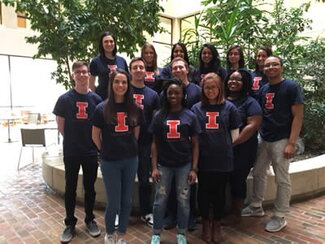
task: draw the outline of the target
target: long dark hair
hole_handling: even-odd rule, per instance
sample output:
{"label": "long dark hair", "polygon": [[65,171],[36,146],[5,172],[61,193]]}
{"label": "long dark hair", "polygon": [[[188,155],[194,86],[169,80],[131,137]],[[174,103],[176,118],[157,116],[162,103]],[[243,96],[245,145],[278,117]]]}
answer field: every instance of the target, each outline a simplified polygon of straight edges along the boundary
{"label": "long dark hair", "polygon": [[112,33],[108,32],[104,32],[100,37],[99,42],[99,46],[98,44],[99,50],[100,55],[105,56],[105,51],[103,47],[103,43],[102,42],[104,37],[109,36],[111,36],[113,38],[114,42],[114,48],[112,54],[114,56],[116,56],[117,50],[116,39],[114,35]]}
{"label": "long dark hair", "polygon": [[149,43],[145,43],[142,48],[141,51],[141,59],[142,57],[145,61],[144,57],[144,53],[146,48],[150,48],[152,49],[154,53],[153,68],[155,75],[158,75],[159,73],[159,71],[157,63],[157,53],[153,45]]}
{"label": "long dark hair", "polygon": [[231,75],[235,72],[236,72],[240,73],[242,77],[242,81],[243,85],[242,88],[239,93],[238,100],[240,100],[248,96],[251,89],[252,79],[252,77],[250,73],[247,69],[243,68],[235,70],[232,71],[228,74],[224,83],[225,85],[225,95],[227,98],[230,94],[230,91],[228,87],[228,82],[230,78]]}
{"label": "long dark hair", "polygon": [[162,122],[167,116],[170,110],[170,105],[167,99],[167,92],[168,88],[172,85],[176,85],[180,87],[181,87],[183,94],[183,98],[181,102],[182,107],[185,108],[186,108],[186,96],[187,98],[186,88],[182,81],[176,78],[174,78],[170,79],[164,80],[163,93],[163,95],[161,99],[161,107],[159,111],[159,120]]}
{"label": "long dark hair", "polygon": [[204,107],[205,107],[209,105],[209,100],[206,96],[204,92],[204,87],[207,80],[211,80],[215,81],[219,90],[219,93],[217,99],[217,104],[221,104],[225,102],[224,89],[223,82],[221,76],[215,73],[211,73],[213,72],[209,73],[203,78],[202,83],[202,87],[201,106]]}
{"label": "long dark hair", "polygon": [[139,113],[139,109],[135,103],[133,97],[131,89],[130,77],[126,71],[119,69],[115,70],[110,76],[109,84],[108,89],[108,96],[106,100],[106,102],[103,109],[104,117],[106,123],[111,124],[117,124],[116,109],[116,105],[115,98],[113,90],[113,83],[115,78],[117,74],[122,74],[126,76],[127,80],[128,87],[126,92],[124,95],[124,103],[126,107],[126,110],[129,123],[132,127],[138,124]]}
{"label": "long dark hair", "polygon": [[228,49],[226,57],[227,65],[227,69],[228,71],[231,70],[232,66],[229,60],[229,56],[230,52],[234,49],[237,49],[239,53],[240,57],[239,62],[238,61],[239,67],[237,68],[244,68],[245,66],[244,54],[242,48],[238,45],[234,45],[232,46]]}
{"label": "long dark hair", "polygon": [[202,46],[202,47],[199,54],[200,66],[200,70],[202,70],[203,69],[205,64],[204,63],[202,59],[202,54],[203,50],[205,47],[209,49],[212,53],[212,59],[208,64],[208,72],[218,72],[218,71],[220,67],[220,57],[218,52],[214,45],[210,44],[211,43],[207,43]]}
{"label": "long dark hair", "polygon": [[262,50],[266,52],[268,58],[269,57],[273,55],[272,50],[270,47],[265,46],[261,46],[256,52],[255,61],[255,71],[260,71],[259,68],[259,67],[256,61],[258,51]]}
{"label": "long dark hair", "polygon": [[171,61],[175,58],[173,54],[176,47],[179,46],[181,47],[184,53],[184,59],[188,64],[189,65],[190,65],[189,60],[187,49],[185,45],[185,44],[179,42],[175,44],[174,44],[171,51]]}

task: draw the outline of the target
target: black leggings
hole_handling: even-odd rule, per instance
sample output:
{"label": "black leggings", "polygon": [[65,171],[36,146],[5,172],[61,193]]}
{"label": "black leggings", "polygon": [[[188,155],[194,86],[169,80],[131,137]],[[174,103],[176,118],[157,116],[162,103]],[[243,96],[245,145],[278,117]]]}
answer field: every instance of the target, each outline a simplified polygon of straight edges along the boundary
{"label": "black leggings", "polygon": [[198,175],[199,188],[198,191],[198,199],[199,207],[202,218],[206,219],[210,219],[210,210],[212,207],[213,213],[213,220],[219,221],[223,215],[225,204],[225,192],[226,184],[230,173],[220,172],[199,172]]}

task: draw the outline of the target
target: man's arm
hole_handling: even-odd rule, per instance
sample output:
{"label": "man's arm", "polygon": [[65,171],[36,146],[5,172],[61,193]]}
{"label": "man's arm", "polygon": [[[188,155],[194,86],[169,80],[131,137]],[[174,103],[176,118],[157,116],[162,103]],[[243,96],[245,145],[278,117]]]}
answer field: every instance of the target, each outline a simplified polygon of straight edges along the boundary
{"label": "man's arm", "polygon": [[58,130],[63,137],[64,135],[64,130],[65,118],[64,118],[60,116],[56,116],[56,119]]}
{"label": "man's arm", "polygon": [[291,110],[293,117],[293,118],[291,126],[291,132],[288,141],[287,145],[285,146],[284,153],[285,158],[287,158],[288,159],[293,157],[295,153],[296,147],[296,142],[298,138],[302,127],[303,121],[303,113],[304,105],[302,104],[296,104],[291,106]]}
{"label": "man's arm", "polygon": [[94,93],[96,88],[95,86],[96,76],[90,75],[89,80],[89,87]]}
{"label": "man's arm", "polygon": [[92,126],[92,139],[96,146],[99,151],[101,150],[101,129],[95,126]]}

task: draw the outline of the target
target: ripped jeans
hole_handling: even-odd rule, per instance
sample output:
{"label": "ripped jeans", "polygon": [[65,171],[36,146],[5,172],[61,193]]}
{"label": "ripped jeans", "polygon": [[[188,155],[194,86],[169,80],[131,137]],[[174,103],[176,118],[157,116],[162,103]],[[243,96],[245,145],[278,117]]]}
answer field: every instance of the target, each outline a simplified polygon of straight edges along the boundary
{"label": "ripped jeans", "polygon": [[158,165],[158,169],[160,173],[160,182],[155,185],[155,198],[153,208],[154,221],[153,230],[154,234],[160,234],[163,228],[164,218],[166,211],[167,204],[169,195],[171,190],[172,179],[175,177],[175,181],[177,201],[177,233],[181,234],[185,234],[187,227],[189,215],[190,207],[190,186],[188,183],[188,175],[190,171],[191,167],[191,163],[189,163],[184,166],[180,167],[167,167]]}

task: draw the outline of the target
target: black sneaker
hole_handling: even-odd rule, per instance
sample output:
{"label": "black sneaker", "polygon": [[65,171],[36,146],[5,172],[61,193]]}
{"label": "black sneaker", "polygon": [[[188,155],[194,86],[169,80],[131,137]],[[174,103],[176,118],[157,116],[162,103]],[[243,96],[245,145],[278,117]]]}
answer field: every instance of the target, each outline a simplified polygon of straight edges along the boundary
{"label": "black sneaker", "polygon": [[75,226],[71,225],[67,225],[60,237],[61,244],[62,243],[69,243],[71,240],[76,234],[75,230]]}
{"label": "black sneaker", "polygon": [[100,235],[101,233],[101,232],[98,226],[97,227],[97,223],[93,220],[88,223],[86,225],[88,233],[93,237],[96,237]]}

